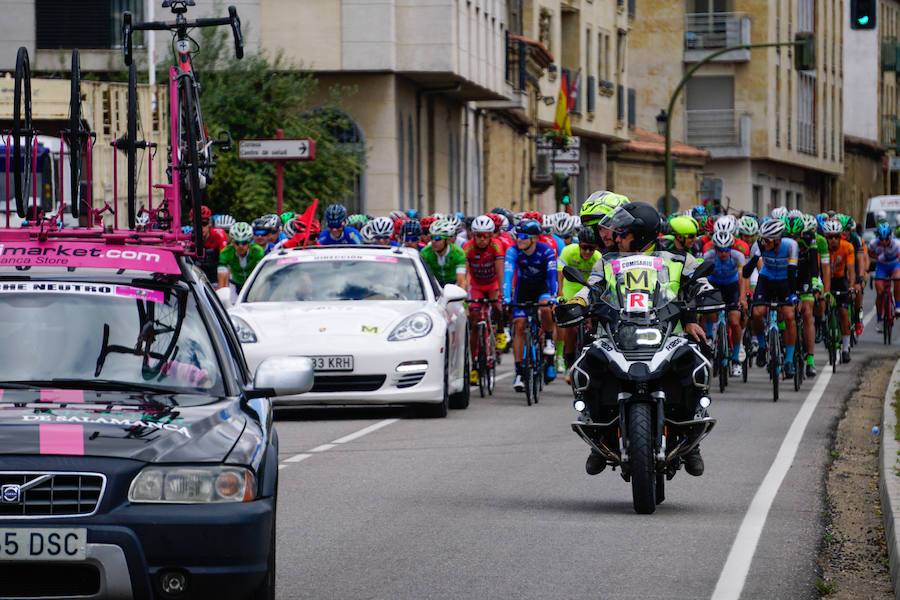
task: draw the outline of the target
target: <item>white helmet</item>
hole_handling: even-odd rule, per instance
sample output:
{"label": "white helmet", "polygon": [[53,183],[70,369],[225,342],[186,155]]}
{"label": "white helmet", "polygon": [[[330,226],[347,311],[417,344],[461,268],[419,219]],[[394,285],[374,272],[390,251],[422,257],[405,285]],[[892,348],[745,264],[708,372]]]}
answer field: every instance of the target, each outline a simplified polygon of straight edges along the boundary
{"label": "white helmet", "polygon": [[135,215],[135,226],[138,228],[146,228],[149,224],[150,220],[150,216],[149,212],[142,210]]}
{"label": "white helmet", "polygon": [[370,227],[371,236],[374,238],[378,238],[389,237],[393,235],[394,229],[393,221],[388,217],[378,217],[367,223]]}
{"label": "white helmet", "polygon": [[577,226],[574,218],[568,215],[558,218],[554,228],[554,233],[563,238],[565,238],[573,235]]}
{"label": "white helmet", "polygon": [[831,218],[825,221],[823,225],[823,233],[826,235],[833,235],[842,234],[843,228],[839,220]]}
{"label": "white helmet", "polygon": [[220,215],[214,215],[212,220],[215,227],[223,229],[227,232],[237,222],[233,216],[226,214]]}
{"label": "white helmet", "polygon": [[471,224],[472,233],[493,233],[496,227],[493,220],[486,215],[481,215],[474,219]]}
{"label": "white helmet", "polygon": [[375,241],[372,229],[371,227],[372,221],[369,221],[359,230],[364,244],[374,244]]}
{"label": "white helmet", "polygon": [[501,230],[504,231],[509,231],[511,228],[510,222],[508,218],[506,215],[500,214],[501,224]]}
{"label": "white helmet", "polygon": [[541,220],[542,228],[545,233],[549,233],[553,231],[555,227],[558,222],[559,218],[558,214],[554,213],[549,213],[543,215]]}
{"label": "white helmet", "polygon": [[458,218],[454,216],[448,216],[444,219],[453,225],[454,229],[454,235],[464,229],[464,223]]}
{"label": "white helmet", "polygon": [[762,224],[760,228],[760,237],[764,239],[777,239],[782,237],[785,229],[784,223],[779,219],[772,219]]}
{"label": "white helmet", "polygon": [[457,232],[457,227],[455,223],[456,219],[444,219],[436,221],[432,224],[429,230],[432,237],[437,236],[448,238],[453,238]]}
{"label": "white helmet", "polygon": [[737,222],[735,217],[731,215],[723,215],[716,220],[714,226],[714,232],[724,232],[733,236],[737,229]]}
{"label": "white helmet", "polygon": [[740,219],[739,226],[739,234],[747,236],[756,236],[759,232],[759,223],[753,216],[745,216]]}
{"label": "white helmet", "polygon": [[803,212],[798,209],[792,209],[788,212],[787,216],[791,219],[798,218],[802,219],[803,215]]}
{"label": "white helmet", "polygon": [[713,245],[717,248],[729,248],[733,246],[734,242],[734,237],[731,233],[721,230],[714,232],[712,238]]}
{"label": "white helmet", "polygon": [[435,212],[432,216],[435,220],[436,221],[444,220],[447,219],[447,215],[443,213]]}
{"label": "white helmet", "polygon": [[772,209],[771,214],[772,218],[777,220],[782,218],[788,215],[788,211],[786,207],[780,206]]}

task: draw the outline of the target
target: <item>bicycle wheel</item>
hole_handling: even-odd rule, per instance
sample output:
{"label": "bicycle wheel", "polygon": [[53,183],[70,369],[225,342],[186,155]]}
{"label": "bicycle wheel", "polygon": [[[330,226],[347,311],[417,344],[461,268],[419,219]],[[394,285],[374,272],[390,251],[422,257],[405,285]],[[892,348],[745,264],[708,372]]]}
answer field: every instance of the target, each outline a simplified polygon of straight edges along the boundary
{"label": "bicycle wheel", "polygon": [[28,200],[31,194],[33,150],[33,139],[34,135],[32,119],[31,100],[31,85],[30,62],[26,47],[20,47],[17,54],[14,87],[14,99],[12,131],[13,157],[13,175],[14,191],[17,215],[21,218],[26,218]]}
{"label": "bicycle wheel", "polygon": [[799,314],[795,314],[796,340],[793,360],[794,364],[794,390],[799,392],[803,379],[803,370],[805,366],[805,354],[804,348],[802,319]]}
{"label": "bicycle wheel", "polygon": [[891,331],[893,323],[893,307],[889,305],[891,304],[890,294],[886,291],[882,296],[883,333],[883,343],[887,345],[891,343]]}
{"label": "bicycle wheel", "polygon": [[742,339],[744,354],[742,380],[745,384],[748,380],[749,370],[752,364],[752,359],[753,357],[751,352],[752,344],[752,336],[749,323],[744,330],[743,341]]}
{"label": "bicycle wheel", "polygon": [[475,357],[475,367],[478,373],[478,384],[480,397],[484,398],[486,391],[486,375],[487,367],[485,355],[484,334],[485,327],[483,322],[478,322],[476,326],[477,330],[475,337],[476,348]]}
{"label": "bicycle wheel", "polygon": [[84,154],[83,145],[87,142],[83,137],[81,121],[80,59],[79,51],[74,49],[71,56],[70,92],[68,135],[66,140],[68,145],[70,176],[70,197],[72,217],[78,219],[80,212],[80,167]]}
{"label": "bicycle wheel", "polygon": [[137,174],[137,133],[139,116],[137,105],[137,77],[136,64],[132,63],[129,67],[128,84],[127,115],[127,129],[125,139],[125,145],[127,180],[127,210],[128,228],[135,229]]}
{"label": "bicycle wheel", "polygon": [[719,371],[718,376],[720,393],[724,393],[728,383],[728,368],[727,364],[729,359],[727,333],[725,325],[720,323],[718,328],[717,337],[717,345],[716,356],[719,367]]}
{"label": "bicycle wheel", "polygon": [[526,327],[525,337],[523,346],[522,381],[524,385],[527,405],[531,406],[533,402],[532,373],[534,369],[531,353],[532,343],[529,328]]}
{"label": "bicycle wheel", "polygon": [[197,144],[197,132],[195,131],[196,115],[194,104],[194,79],[190,74],[181,75],[181,84],[179,90],[182,114],[181,125],[181,164],[184,168],[186,193],[182,197],[187,198],[193,217],[193,228],[196,251],[202,257],[203,251],[202,230],[200,212],[201,212],[202,194],[200,183],[200,162]]}
{"label": "bicycle wheel", "polygon": [[779,398],[779,386],[781,375],[781,353],[779,337],[777,331],[770,331],[767,342],[769,357],[768,356],[770,374],[773,388],[773,402],[777,402]]}

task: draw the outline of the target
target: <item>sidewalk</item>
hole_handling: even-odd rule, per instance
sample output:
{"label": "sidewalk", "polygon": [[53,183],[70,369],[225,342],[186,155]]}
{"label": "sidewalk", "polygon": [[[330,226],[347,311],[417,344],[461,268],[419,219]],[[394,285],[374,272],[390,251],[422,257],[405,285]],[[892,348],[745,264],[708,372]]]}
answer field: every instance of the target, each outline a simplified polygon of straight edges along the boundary
{"label": "sidewalk", "polygon": [[897,423],[893,402],[900,383],[900,361],[898,361],[893,370],[885,395],[881,434],[879,484],[886,541],[890,563],[891,578],[893,583],[895,599],[900,600],[900,477],[895,473],[900,455],[900,443],[895,438]]}

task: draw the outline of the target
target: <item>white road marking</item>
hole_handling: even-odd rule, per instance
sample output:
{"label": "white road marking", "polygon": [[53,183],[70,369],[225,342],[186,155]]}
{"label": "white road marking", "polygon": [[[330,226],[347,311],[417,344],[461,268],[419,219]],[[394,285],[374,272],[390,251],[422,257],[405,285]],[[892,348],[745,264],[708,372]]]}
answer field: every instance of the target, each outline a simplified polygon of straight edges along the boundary
{"label": "white road marking", "polygon": [[495,382],[504,379],[508,378],[514,375],[515,371],[514,370],[503,374],[495,376]]}
{"label": "white road marking", "polygon": [[871,319],[875,317],[876,313],[876,309],[874,306],[870,311],[868,315],[864,317],[863,324],[863,328],[866,328],[871,320]]}
{"label": "white road marking", "polygon": [[326,451],[331,449],[335,447],[335,444],[331,443],[332,444],[325,444],[315,447],[307,452],[314,453],[318,453]]}
{"label": "white road marking", "polygon": [[[293,463],[300,462],[311,457],[313,454],[300,453],[285,459],[284,463]],[[282,465],[285,466],[287,465]]]}
{"label": "white road marking", "polygon": [[355,440],[399,421],[401,419],[386,419],[378,422],[326,444],[321,445],[301,453],[286,458],[279,467],[279,471],[290,463],[296,463],[301,462],[311,457],[315,454],[325,452],[339,445],[347,443]]}
{"label": "white road marking", "polygon": [[794,459],[809,421],[826,389],[832,374],[832,370],[824,370],[819,375],[813,388],[807,396],[791,425],[771,466],[753,498],[742,522],[712,596],[712,600],[739,600],[760,538],[769,512],[780,487]]}

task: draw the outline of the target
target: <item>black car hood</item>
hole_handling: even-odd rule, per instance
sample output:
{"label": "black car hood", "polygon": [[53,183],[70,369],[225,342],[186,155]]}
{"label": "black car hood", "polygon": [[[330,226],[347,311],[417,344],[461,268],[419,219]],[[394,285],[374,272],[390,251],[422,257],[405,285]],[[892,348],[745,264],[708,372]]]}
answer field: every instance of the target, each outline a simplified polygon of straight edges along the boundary
{"label": "black car hood", "polygon": [[249,423],[238,399],[230,398],[212,399],[207,397],[71,390],[5,390],[0,391],[0,454],[29,454],[125,458],[148,462],[223,462],[235,446]]}

